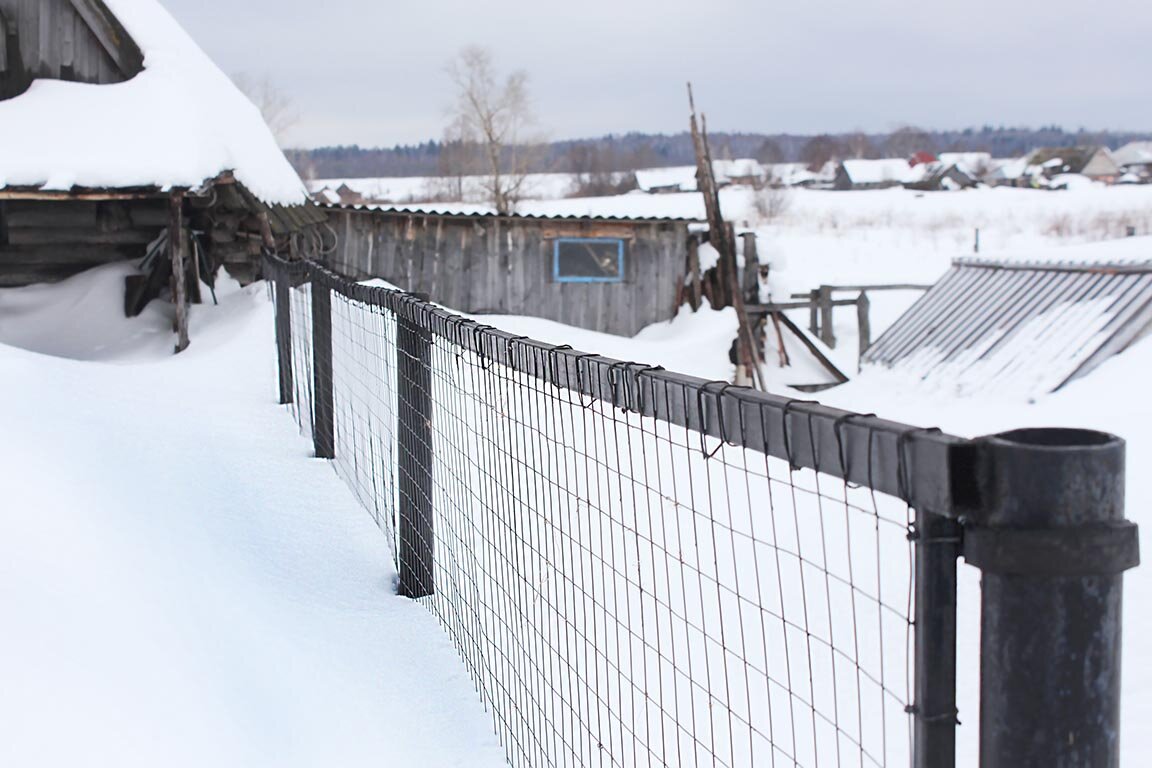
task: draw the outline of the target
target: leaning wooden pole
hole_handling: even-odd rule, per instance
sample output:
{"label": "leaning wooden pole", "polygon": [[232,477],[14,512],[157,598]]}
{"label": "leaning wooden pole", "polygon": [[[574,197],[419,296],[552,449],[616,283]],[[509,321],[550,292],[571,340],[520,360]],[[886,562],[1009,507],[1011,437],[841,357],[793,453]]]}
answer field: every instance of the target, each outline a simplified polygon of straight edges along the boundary
{"label": "leaning wooden pole", "polygon": [[727,303],[735,308],[738,319],[738,345],[740,361],[749,369],[754,386],[763,391],[767,389],[756,336],[748,317],[742,291],[741,281],[736,268],[735,236],[730,226],[723,218],[711,158],[705,117],[698,124],[691,84],[688,88],[690,110],[690,128],[696,154],[698,187],[703,195],[709,227],[709,241],[719,253],[719,292],[726,295]]}
{"label": "leaning wooden pole", "polygon": [[173,191],[170,197],[170,209],[168,239],[172,273],[172,297],[175,309],[174,329],[177,335],[175,353],[180,353],[189,346],[188,313],[186,274],[186,266],[183,205],[184,201],[184,191]]}

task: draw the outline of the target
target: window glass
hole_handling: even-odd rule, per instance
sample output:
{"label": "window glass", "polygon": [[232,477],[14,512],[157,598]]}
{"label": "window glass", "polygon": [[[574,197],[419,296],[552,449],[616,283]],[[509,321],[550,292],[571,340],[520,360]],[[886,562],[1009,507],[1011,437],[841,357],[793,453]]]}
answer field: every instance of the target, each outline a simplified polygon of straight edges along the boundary
{"label": "window glass", "polygon": [[554,277],[558,282],[618,282],[623,280],[624,241],[620,239],[596,238],[563,238],[555,241],[554,252]]}

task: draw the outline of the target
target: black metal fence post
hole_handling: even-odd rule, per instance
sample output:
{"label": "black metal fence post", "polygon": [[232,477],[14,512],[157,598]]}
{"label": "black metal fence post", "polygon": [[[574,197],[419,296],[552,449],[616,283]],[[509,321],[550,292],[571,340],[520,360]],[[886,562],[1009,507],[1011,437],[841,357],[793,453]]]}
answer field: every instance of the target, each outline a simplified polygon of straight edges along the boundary
{"label": "black metal fence post", "polygon": [[433,488],[432,461],[431,332],[397,312],[398,478],[399,502],[398,529],[399,593],[410,598],[425,597],[434,593],[432,492]]}
{"label": "black metal fence post", "polygon": [[914,716],[913,753],[912,768],[954,768],[957,716],[956,693],[957,658],[957,562],[960,551],[960,525],[955,519],[917,509],[915,522],[914,700],[911,708]]}
{"label": "black metal fence post", "polygon": [[278,269],[273,272],[273,279],[275,302],[275,329],[279,374],[279,404],[290,404],[293,400],[294,394],[290,292],[289,275],[282,270]]}
{"label": "black metal fence post", "polygon": [[983,439],[976,472],[981,508],[965,525],[964,552],[967,562],[982,569],[980,768],[1015,768],[1019,766],[1096,766],[1110,768],[1118,765],[1122,573],[1139,562],[1136,526],[1124,520],[1124,441],[1104,433],[1067,429],[1023,429]]}
{"label": "black metal fence post", "polygon": [[334,442],[334,405],[331,288],[320,281],[314,280],[311,285],[313,364],[313,433],[315,454],[317,458],[335,459]]}

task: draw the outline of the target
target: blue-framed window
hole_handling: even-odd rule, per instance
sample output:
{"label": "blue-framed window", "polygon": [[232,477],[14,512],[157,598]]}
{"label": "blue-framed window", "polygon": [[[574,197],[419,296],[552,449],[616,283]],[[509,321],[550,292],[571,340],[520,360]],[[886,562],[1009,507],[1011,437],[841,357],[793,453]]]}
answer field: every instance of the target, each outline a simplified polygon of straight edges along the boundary
{"label": "blue-framed window", "polygon": [[624,281],[625,240],[616,238],[558,238],[554,241],[553,258],[553,277],[556,282],[611,283]]}

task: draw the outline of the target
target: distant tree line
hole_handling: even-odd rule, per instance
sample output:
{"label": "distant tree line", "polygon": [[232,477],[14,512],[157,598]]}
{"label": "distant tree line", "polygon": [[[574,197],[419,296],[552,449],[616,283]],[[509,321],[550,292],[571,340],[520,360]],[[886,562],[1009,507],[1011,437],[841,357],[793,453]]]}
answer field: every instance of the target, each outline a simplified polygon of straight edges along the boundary
{"label": "distant tree line", "polygon": [[[1038,147],[1094,144],[1116,148],[1132,141],[1152,139],[1152,132],[1092,131],[1069,131],[1057,126],[1022,128],[987,126],[950,131],[939,131],[907,126],[885,133],[856,132],[814,135],[743,133],[713,133],[711,137],[714,159],[753,157],[765,163],[803,162],[814,168],[832,159],[907,157],[917,152],[986,151],[997,157],[1019,157]],[[617,175],[643,168],[691,165],[695,162],[691,136],[686,132],[672,135],[632,133],[546,143],[531,155],[530,172],[571,172],[585,178],[589,186],[611,187]],[[419,144],[380,148],[363,148],[353,145],[286,151],[289,159],[305,178],[437,176],[444,174],[443,154],[460,150],[459,144],[431,141]]]}

